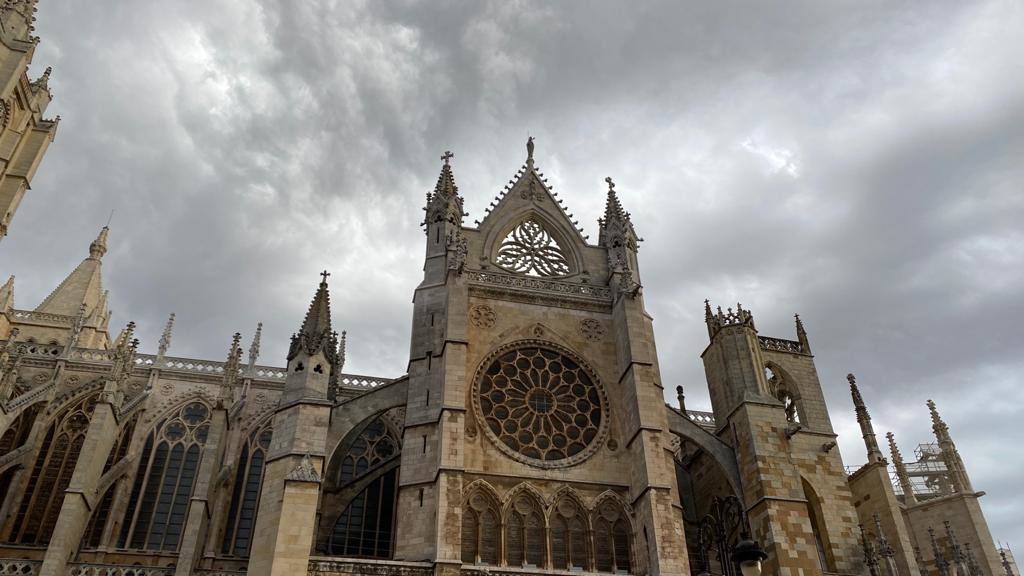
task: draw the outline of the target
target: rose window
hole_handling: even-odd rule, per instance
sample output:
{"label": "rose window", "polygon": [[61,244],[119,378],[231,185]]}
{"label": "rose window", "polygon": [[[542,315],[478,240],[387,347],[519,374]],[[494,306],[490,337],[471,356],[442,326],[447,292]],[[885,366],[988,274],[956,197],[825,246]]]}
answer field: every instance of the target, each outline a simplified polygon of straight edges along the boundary
{"label": "rose window", "polygon": [[514,228],[500,245],[495,260],[498,265],[508,270],[534,276],[563,276],[570,272],[569,262],[561,248],[544,227],[533,219],[528,219]]}
{"label": "rose window", "polygon": [[607,412],[605,395],[592,373],[567,351],[562,351],[530,342],[501,349],[485,363],[477,379],[474,397],[477,414],[489,436],[503,452],[520,461],[546,468],[572,465],[589,456],[597,447],[606,427]]}

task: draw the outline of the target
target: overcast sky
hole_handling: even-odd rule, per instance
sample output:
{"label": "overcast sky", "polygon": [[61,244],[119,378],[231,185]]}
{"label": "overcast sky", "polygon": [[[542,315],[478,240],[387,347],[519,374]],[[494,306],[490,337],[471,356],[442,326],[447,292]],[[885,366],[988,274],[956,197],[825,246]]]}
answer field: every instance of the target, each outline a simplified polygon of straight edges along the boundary
{"label": "overcast sky", "polygon": [[298,326],[323,268],[331,271],[334,320],[350,333],[347,372],[400,376],[407,362],[412,292],[422,273],[422,200],[436,179],[443,150],[455,151],[454,171],[472,223],[522,163],[526,135],[535,135],[537,163],[594,239],[609,174],[642,237],[641,270],[668,390],[684,383],[690,409],[710,408],[699,355],[707,341],[702,300],[751,308],[761,334],[794,338],[793,312],[804,318],[846,464],[865,461],[844,375],[855,371],[879,433],[894,430],[906,456],[932,437],[925,400],[937,401],[983,500],[994,537],[1024,547],[1024,432],[1024,297],[1024,6],[1017,0],[986,2],[788,2],[768,11],[746,3],[298,2],[147,2],[46,0],[40,3],[33,77],[53,65],[51,115],[62,115],[59,132],[0,250],[0,272],[16,274],[16,307],[32,309],[87,253],[88,244],[115,209],[104,271],[114,313],[112,331],[131,319],[138,321],[143,351],[152,353],[168,312],[178,313],[171,354],[222,360],[235,330],[250,338],[258,320],[265,323],[262,363],[283,365],[287,338]]}

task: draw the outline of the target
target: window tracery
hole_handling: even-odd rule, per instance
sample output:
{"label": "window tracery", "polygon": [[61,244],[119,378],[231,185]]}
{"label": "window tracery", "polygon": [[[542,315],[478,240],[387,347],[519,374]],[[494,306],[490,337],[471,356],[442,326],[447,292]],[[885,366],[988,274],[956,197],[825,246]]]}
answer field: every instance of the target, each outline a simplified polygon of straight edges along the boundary
{"label": "window tracery", "polygon": [[554,569],[569,570],[588,570],[589,553],[586,530],[586,520],[580,507],[574,501],[564,497],[556,506],[554,512],[551,516],[551,526],[550,530],[552,565]]}
{"label": "window tracery", "polygon": [[600,572],[623,573],[629,573],[631,569],[629,550],[630,529],[621,509],[609,502],[605,502],[599,509],[595,516],[594,527],[595,569]]}
{"label": "window tracery", "polygon": [[500,244],[495,260],[496,264],[510,271],[528,275],[546,277],[567,275],[571,271],[569,260],[561,247],[548,231],[536,219],[530,218],[515,227]]}
{"label": "window tracery", "polygon": [[55,526],[63,501],[64,493],[69,483],[84,441],[98,396],[94,394],[80,399],[63,411],[49,428],[35,462],[28,486],[20,505],[10,540],[17,543],[33,545],[47,543]]}
{"label": "window tracery", "polygon": [[196,401],[187,404],[159,423],[148,436],[141,455],[139,467],[132,490],[128,509],[119,539],[119,547],[137,549],[175,551],[178,546],[203,446],[208,436],[211,411],[203,402]]}
{"label": "window tracery", "polygon": [[591,372],[565,351],[555,350],[552,345],[525,343],[497,353],[476,381],[477,390],[474,399],[478,417],[491,438],[505,453],[518,460],[540,467],[554,467],[571,465],[590,455],[596,447],[605,427],[605,396]]}
{"label": "window tracery", "polygon": [[[83,539],[83,546],[87,548],[96,548],[100,546],[102,538],[110,513],[117,483],[114,483],[107,489],[90,517]],[[116,443],[109,455],[103,470],[103,474],[109,471],[111,467],[121,460],[126,456],[138,419],[138,414],[123,427]]]}
{"label": "window tracery", "polygon": [[[393,551],[398,470],[394,467],[368,483],[348,504],[334,525],[328,544],[328,553],[334,555],[376,558],[390,558]],[[339,473],[338,489],[353,485],[375,470],[400,455],[400,441],[383,420],[383,416],[379,416],[367,425],[354,442],[342,461]]]}
{"label": "window tracery", "polygon": [[543,515],[538,505],[530,497],[521,494],[516,499],[509,510],[505,523],[505,546],[506,564],[510,566],[535,567],[543,567],[545,563],[545,551],[546,547]]}
{"label": "window tracery", "polygon": [[222,553],[243,557],[249,554],[262,483],[266,454],[269,449],[273,433],[272,422],[253,431],[242,446],[238,461],[227,523],[222,542]]}
{"label": "window tracery", "polygon": [[[36,404],[26,408],[14,421],[0,437],[0,455],[7,454],[22,446],[27,440],[42,404]],[[2,507],[6,498],[11,497],[11,483],[16,469],[12,467],[0,474],[0,507]]]}
{"label": "window tracery", "polygon": [[779,371],[769,365],[765,367],[765,374],[768,385],[768,389],[771,396],[783,403],[787,421],[795,424],[801,422],[797,399],[789,384],[783,377]]}
{"label": "window tracery", "polygon": [[463,512],[461,545],[463,562],[469,564],[499,565],[499,528],[500,514],[492,499],[478,490],[469,497]]}

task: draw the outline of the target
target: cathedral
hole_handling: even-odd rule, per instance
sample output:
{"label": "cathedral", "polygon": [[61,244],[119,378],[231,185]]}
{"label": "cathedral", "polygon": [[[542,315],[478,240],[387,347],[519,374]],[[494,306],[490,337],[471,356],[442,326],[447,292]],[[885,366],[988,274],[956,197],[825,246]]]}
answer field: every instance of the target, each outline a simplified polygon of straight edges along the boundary
{"label": "cathedral", "polygon": [[[329,273],[310,281],[311,302],[284,358],[260,362],[260,327],[246,350],[236,333],[219,361],[173,356],[173,314],[155,350],[140,351],[132,322],[112,322],[101,272],[111,233],[105,226],[83,252],[84,260],[41,302],[16,302],[13,275],[0,289],[0,576],[55,576],[532,575],[549,574],[728,575],[1015,576],[1012,554],[995,546],[965,464],[935,403],[927,402],[935,437],[904,456],[889,433],[884,452],[853,374],[848,377],[852,409],[860,425],[867,463],[854,471],[843,466],[807,333],[798,316],[791,337],[761,335],[751,310],[704,305],[708,344],[701,353],[713,412],[687,411],[683,386],[662,380],[657,349],[643,285],[637,233],[610,177],[596,243],[584,236],[540,171],[530,139],[524,162],[480,221],[468,226],[449,152],[443,155],[436,185],[425,200],[423,277],[415,287],[407,373],[396,378],[345,373],[345,336],[332,328]],[[5,235],[58,123],[44,118],[50,70],[33,82],[25,74],[38,38],[31,36],[34,1],[10,0],[0,8],[2,133],[0,137],[0,229]]]}

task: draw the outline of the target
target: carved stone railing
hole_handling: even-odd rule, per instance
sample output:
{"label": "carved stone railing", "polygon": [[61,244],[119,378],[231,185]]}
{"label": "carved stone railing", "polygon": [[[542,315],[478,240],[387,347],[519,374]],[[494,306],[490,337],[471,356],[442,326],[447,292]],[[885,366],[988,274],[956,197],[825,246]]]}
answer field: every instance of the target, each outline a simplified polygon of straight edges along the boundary
{"label": "carved stone railing", "polygon": [[34,576],[38,574],[42,563],[38,561],[14,559],[6,559],[0,558],[0,576]]}
{"label": "carved stone railing", "polygon": [[75,317],[73,316],[62,315],[24,310],[12,310],[12,315],[15,320],[26,323],[41,323],[53,325],[68,326],[74,325]]}
{"label": "carved stone railing", "polygon": [[118,412],[119,419],[123,419],[129,416],[139,407],[145,402],[149,395],[148,391],[143,391],[124,403],[123,403]]}
{"label": "carved stone railing", "polygon": [[[608,576],[608,573],[602,573],[592,572],[575,569],[571,571],[561,570],[549,570],[538,568],[501,567],[483,566],[465,566],[460,571],[460,575],[465,576],[520,576],[543,575],[589,576]],[[618,574],[629,576],[627,572],[618,572]]]}
{"label": "carved stone railing", "polygon": [[361,559],[342,559],[314,557],[310,559],[308,572],[309,576],[355,575],[366,576],[433,576],[434,571],[431,563],[419,562],[391,561]]}
{"label": "carved stone railing", "polygon": [[17,352],[22,355],[47,357],[52,358],[59,357],[65,348],[58,344],[44,344],[38,343],[26,342],[17,345]]}
{"label": "carved stone railing", "polygon": [[100,564],[78,563],[68,564],[67,576],[172,576],[176,569],[169,567],[154,567]]}
{"label": "carved stone railing", "polygon": [[102,350],[82,348],[77,348],[72,350],[69,355],[70,359],[94,362],[107,362],[112,361],[114,352],[111,350]]}
{"label": "carved stone railing", "polygon": [[495,272],[467,271],[464,276],[471,282],[476,284],[521,290],[532,292],[549,293],[586,299],[607,301],[612,297],[610,288],[603,286],[597,286],[528,276],[516,275]]}
{"label": "carved stone railing", "polygon": [[797,341],[771,337],[758,336],[760,347],[764,350],[804,354],[803,345]]}
{"label": "carved stone railing", "polygon": [[715,428],[715,419],[713,413],[709,412],[687,410],[686,415],[690,420],[701,427],[713,429]]}
{"label": "carved stone railing", "polygon": [[200,576],[245,576],[247,572],[243,571],[219,570],[199,569],[194,569],[191,573]]}
{"label": "carved stone railing", "polygon": [[374,388],[392,382],[392,379],[368,376],[345,374],[341,374],[338,381],[344,386],[354,388]]}

